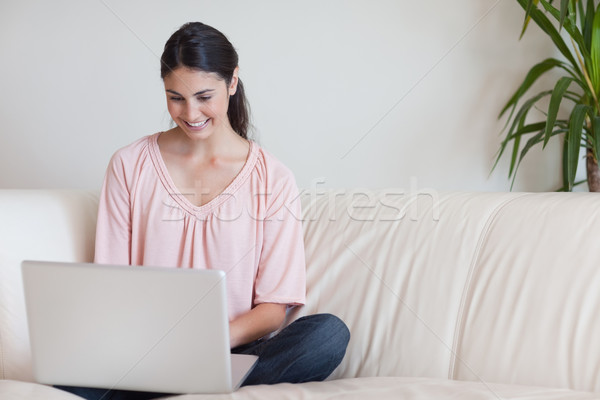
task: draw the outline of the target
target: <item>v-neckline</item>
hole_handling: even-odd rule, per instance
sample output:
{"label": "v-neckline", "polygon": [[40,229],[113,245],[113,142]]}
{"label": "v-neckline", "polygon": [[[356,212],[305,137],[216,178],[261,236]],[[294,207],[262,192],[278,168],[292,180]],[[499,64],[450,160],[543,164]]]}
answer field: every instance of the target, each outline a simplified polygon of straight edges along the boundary
{"label": "v-neckline", "polygon": [[159,148],[158,139],[163,132],[159,132],[149,137],[148,142],[151,157],[162,184],[167,191],[170,197],[189,213],[196,216],[201,215],[207,215],[233,196],[231,196],[245,181],[250,174],[255,164],[257,158],[256,149],[256,145],[253,141],[249,140],[249,148],[246,160],[242,168],[239,172],[224,190],[208,202],[200,206],[196,206],[183,195],[174,183],[169,173]]}

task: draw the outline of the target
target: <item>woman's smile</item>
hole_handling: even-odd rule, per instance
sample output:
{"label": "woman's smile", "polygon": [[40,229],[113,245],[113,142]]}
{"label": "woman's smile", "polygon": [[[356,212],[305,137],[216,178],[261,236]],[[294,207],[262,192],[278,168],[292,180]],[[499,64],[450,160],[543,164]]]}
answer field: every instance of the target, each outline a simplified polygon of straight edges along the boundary
{"label": "woman's smile", "polygon": [[215,135],[220,135],[227,131],[232,131],[228,116],[229,98],[235,91],[235,83],[232,78],[233,85],[228,86],[225,80],[221,79],[218,75],[185,67],[178,67],[164,78],[168,110],[172,118],[182,131],[192,140],[205,139]]}
{"label": "woman's smile", "polygon": [[192,128],[197,129],[203,129],[208,123],[210,119],[211,118],[206,119],[206,120],[198,122],[193,122],[183,121]]}

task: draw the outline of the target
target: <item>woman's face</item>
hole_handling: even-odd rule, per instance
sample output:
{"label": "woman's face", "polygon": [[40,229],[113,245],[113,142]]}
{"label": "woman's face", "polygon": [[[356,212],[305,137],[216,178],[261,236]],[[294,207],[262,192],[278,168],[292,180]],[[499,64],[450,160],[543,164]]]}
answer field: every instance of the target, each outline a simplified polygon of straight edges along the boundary
{"label": "woman's face", "polygon": [[182,131],[191,139],[200,139],[209,137],[213,134],[232,129],[227,116],[229,97],[236,92],[238,77],[238,68],[234,72],[230,86],[216,74],[195,70],[185,67],[178,67],[163,79],[166,92],[168,110],[172,118]]}

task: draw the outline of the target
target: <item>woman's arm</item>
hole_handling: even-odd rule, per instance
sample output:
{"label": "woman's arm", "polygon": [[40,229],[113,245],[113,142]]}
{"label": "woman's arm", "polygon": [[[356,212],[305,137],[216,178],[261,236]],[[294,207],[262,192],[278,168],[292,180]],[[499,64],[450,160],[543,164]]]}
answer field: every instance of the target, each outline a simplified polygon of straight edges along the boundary
{"label": "woman's arm", "polygon": [[130,265],[131,261],[130,245],[131,241],[131,208],[129,194],[125,172],[127,168],[124,161],[117,152],[112,158],[107,169],[101,193],[99,198],[99,202],[96,231],[95,250],[95,263]]}
{"label": "woman's arm", "polygon": [[249,343],[279,329],[284,321],[286,313],[286,305],[273,303],[261,303],[249,311],[230,322],[230,343],[232,348]]}
{"label": "woman's arm", "polygon": [[260,191],[265,208],[264,214],[256,215],[256,220],[263,232],[260,257],[253,287],[253,301],[256,306],[230,323],[230,343],[232,348],[249,343],[281,328],[284,322],[287,306],[299,306],[304,304],[306,288],[306,269],[300,199],[300,195],[291,171],[274,159],[267,156],[263,172],[266,176],[263,180],[266,186]]}

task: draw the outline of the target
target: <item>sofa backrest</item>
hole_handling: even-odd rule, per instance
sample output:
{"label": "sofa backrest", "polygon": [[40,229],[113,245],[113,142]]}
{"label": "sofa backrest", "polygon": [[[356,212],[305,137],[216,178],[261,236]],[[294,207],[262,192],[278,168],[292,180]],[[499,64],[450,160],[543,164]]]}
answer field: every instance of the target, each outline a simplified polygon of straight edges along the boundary
{"label": "sofa backrest", "polygon": [[498,209],[520,195],[514,194],[453,194],[441,196],[435,193],[417,195],[390,190],[380,191],[327,192],[321,195],[309,194],[303,197],[305,237],[308,271],[308,304],[300,313],[330,312],[339,316],[351,327],[352,338],[346,358],[336,373],[337,377],[360,376],[420,376],[446,378],[453,375],[450,369],[456,356],[456,339],[459,334],[456,323],[465,306],[466,286],[477,262],[477,250],[481,247],[482,236]]}
{"label": "sofa backrest", "polygon": [[466,286],[464,306],[457,323],[456,357],[451,366],[452,377],[473,380],[478,376],[489,381],[499,380],[525,384],[560,387],[592,391],[600,391],[600,306],[600,195],[593,193],[550,193],[520,196],[499,209],[482,236],[482,244],[478,252],[477,261]]}
{"label": "sofa backrest", "polygon": [[352,337],[346,357],[334,377],[376,376],[418,376],[559,387],[600,392],[600,341],[600,331],[600,196],[588,193],[439,193],[428,191],[414,193],[392,190],[346,191],[304,194],[303,203],[308,282],[307,306],[298,310],[293,317],[320,312],[330,312],[339,316],[351,327]]}
{"label": "sofa backrest", "polygon": [[[308,284],[307,305],[292,312],[291,317],[327,311],[344,319],[353,334],[347,355],[333,377],[384,376],[417,376],[563,387],[584,390],[600,390],[598,347],[594,339],[600,334],[596,313],[600,308],[600,284],[600,198],[593,194],[457,193],[438,193],[431,191],[408,193],[398,190],[352,191],[303,192],[302,196]],[[31,368],[19,262],[24,258],[71,261],[92,261],[97,199],[95,192],[0,190],[0,378],[31,380]]]}

